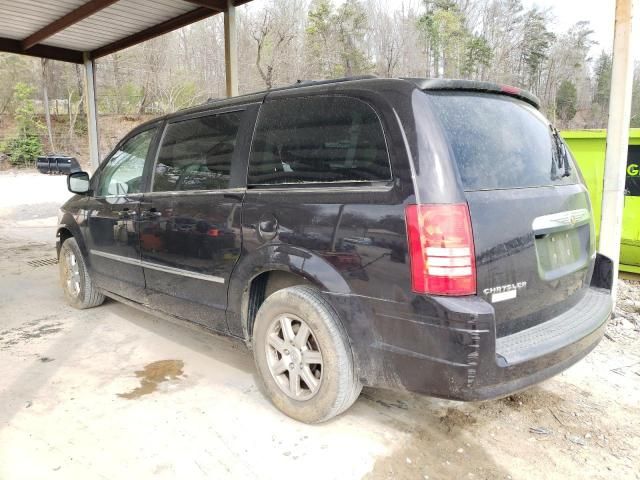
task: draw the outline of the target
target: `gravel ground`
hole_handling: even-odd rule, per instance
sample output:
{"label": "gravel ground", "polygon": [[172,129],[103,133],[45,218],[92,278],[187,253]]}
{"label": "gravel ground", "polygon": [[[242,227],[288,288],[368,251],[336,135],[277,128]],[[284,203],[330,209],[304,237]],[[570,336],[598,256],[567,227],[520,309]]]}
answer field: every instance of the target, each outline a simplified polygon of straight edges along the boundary
{"label": "gravel ground", "polygon": [[614,340],[624,342],[638,342],[640,331],[640,276],[638,280],[619,280],[618,284],[617,303],[615,314],[609,323],[607,330],[607,334]]}

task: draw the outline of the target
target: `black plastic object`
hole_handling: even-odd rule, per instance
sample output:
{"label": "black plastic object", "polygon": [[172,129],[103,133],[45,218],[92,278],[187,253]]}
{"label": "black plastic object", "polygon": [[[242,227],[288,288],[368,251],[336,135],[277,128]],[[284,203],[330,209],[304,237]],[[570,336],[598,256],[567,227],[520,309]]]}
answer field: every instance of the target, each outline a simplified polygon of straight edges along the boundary
{"label": "black plastic object", "polygon": [[611,290],[613,283],[613,261],[609,258],[597,252],[591,283],[591,287],[600,288]]}
{"label": "black plastic object", "polygon": [[78,161],[75,157],[60,155],[50,155],[46,156],[41,156],[37,158],[37,168],[40,173],[47,174],[66,175],[74,172],[81,171]]}

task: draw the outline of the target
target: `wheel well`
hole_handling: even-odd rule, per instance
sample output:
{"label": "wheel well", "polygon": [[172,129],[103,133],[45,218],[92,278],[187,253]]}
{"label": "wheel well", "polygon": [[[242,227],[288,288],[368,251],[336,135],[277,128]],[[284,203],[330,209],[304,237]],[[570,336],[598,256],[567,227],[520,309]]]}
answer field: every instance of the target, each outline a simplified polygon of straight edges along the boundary
{"label": "wheel well", "polygon": [[253,326],[257,312],[265,299],[275,292],[292,286],[303,285],[314,285],[309,280],[299,275],[290,272],[282,271],[270,271],[264,272],[253,278],[250,284],[246,311],[247,315],[247,328],[246,330],[249,341],[252,337]]}
{"label": "wheel well", "polygon": [[61,228],[57,233],[58,238],[59,236],[58,249],[58,257],[60,253],[60,248],[64,242],[65,241],[70,238],[73,237],[72,233],[66,228]]}

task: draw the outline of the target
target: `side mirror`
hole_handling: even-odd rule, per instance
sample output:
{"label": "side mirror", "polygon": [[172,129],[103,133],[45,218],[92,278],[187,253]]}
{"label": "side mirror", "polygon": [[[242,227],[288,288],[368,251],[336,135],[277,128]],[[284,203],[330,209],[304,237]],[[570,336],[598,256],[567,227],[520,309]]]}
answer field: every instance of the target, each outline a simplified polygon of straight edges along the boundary
{"label": "side mirror", "polygon": [[90,187],[90,178],[88,173],[83,171],[79,171],[71,173],[67,177],[67,182],[68,190],[73,193],[78,194],[88,194]]}

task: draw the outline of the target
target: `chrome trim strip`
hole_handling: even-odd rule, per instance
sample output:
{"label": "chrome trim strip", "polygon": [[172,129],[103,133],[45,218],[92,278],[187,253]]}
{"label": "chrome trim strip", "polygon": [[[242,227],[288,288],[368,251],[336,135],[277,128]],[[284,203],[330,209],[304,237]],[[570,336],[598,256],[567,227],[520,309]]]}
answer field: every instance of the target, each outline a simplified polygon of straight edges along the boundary
{"label": "chrome trim strip", "polygon": [[94,196],[93,199],[100,200],[112,199],[117,198],[130,198],[135,201],[136,199],[140,198],[145,194],[141,192],[137,192],[135,193],[128,193],[126,194],[112,195]]}
{"label": "chrome trim strip", "polygon": [[152,262],[144,261],[97,250],[91,250],[90,254],[125,263],[168,273],[189,277],[201,280],[224,284],[225,283],[225,279],[221,277],[199,273],[167,266],[157,264]]}
{"label": "chrome trim strip", "polygon": [[199,273],[167,266],[157,264],[152,262],[142,261],[142,267],[148,268],[168,273],[184,276],[206,281],[209,281],[217,283],[225,283],[224,278],[216,276],[204,274]]}
{"label": "chrome trim strip", "polygon": [[101,251],[95,250],[91,250],[90,253],[94,255],[117,261],[121,261],[120,262],[138,266],[141,266],[141,260],[123,256]]}
{"label": "chrome trim strip", "polygon": [[321,188],[322,193],[335,193],[339,192],[360,193],[364,191],[369,192],[375,192],[386,193],[392,191],[394,187],[390,180],[383,185],[365,185],[363,184],[370,183],[366,181],[358,182],[364,185],[353,185],[351,182],[345,182],[341,185],[330,186],[326,183],[307,183],[302,187],[298,187],[292,186],[300,184],[278,184],[278,186],[258,185],[250,185],[246,193],[275,194],[281,194],[285,192],[294,192],[296,193],[311,192],[317,193]]}
{"label": "chrome trim strip", "polygon": [[215,190],[190,190],[168,191],[154,191],[145,193],[145,197],[164,196],[170,197],[175,196],[209,195],[224,194],[243,194],[247,191],[245,187],[239,187],[235,188],[231,188]]}
{"label": "chrome trim strip", "polygon": [[540,234],[548,231],[561,230],[576,226],[582,225],[589,222],[591,218],[590,212],[586,209],[577,209],[575,210],[567,211],[541,216],[534,219],[532,224],[532,228],[535,232]]}

